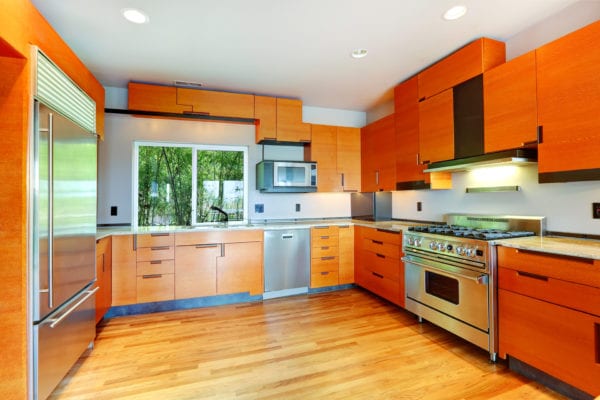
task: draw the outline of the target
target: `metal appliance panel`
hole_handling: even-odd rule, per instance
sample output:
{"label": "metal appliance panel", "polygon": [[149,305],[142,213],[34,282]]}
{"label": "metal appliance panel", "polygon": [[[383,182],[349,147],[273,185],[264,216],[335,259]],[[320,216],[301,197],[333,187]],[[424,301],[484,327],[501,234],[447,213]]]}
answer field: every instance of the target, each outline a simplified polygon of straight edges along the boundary
{"label": "metal appliance panel", "polygon": [[[37,193],[34,197],[34,295],[39,299],[34,305],[34,320],[38,321],[75,295],[95,279],[96,190],[97,165],[96,160],[96,137],[44,105],[37,103],[38,143],[34,148],[38,159],[34,162],[37,173]],[[50,250],[52,255],[48,256]]]}
{"label": "metal appliance panel", "polygon": [[34,343],[33,347],[34,355],[37,359],[38,368],[34,369],[35,398],[42,399],[47,398],[85,350],[93,342],[95,335],[95,293],[97,289],[91,290],[85,290],[54,312],[39,324],[34,326]]}
{"label": "metal appliance panel", "polygon": [[392,192],[361,192],[359,193],[351,193],[351,215],[353,219],[369,220],[373,221],[386,220],[392,220]]}
{"label": "metal appliance panel", "polygon": [[265,292],[269,292],[285,290],[296,288],[308,288],[310,281],[310,233],[309,229],[291,229],[287,230],[265,230],[264,235],[264,266]]}

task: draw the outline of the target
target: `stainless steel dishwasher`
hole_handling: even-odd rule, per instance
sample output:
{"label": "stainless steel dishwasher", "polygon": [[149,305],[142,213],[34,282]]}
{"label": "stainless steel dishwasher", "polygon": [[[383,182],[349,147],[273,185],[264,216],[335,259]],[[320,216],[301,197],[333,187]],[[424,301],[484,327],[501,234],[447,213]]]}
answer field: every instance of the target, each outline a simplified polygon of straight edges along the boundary
{"label": "stainless steel dishwasher", "polygon": [[264,299],[307,293],[310,279],[310,229],[302,228],[303,229],[264,230]]}

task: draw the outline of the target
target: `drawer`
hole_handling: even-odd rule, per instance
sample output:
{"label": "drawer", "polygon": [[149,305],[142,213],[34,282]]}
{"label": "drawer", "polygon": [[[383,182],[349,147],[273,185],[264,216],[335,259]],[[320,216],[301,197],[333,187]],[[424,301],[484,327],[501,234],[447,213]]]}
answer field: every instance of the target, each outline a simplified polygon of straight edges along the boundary
{"label": "drawer", "polygon": [[263,230],[248,230],[244,229],[236,230],[224,230],[196,231],[198,232],[180,232],[175,235],[175,245],[178,246],[204,244],[233,243],[248,242],[263,242]]}
{"label": "drawer", "polygon": [[339,233],[339,227],[337,226],[332,226],[324,225],[322,226],[315,226],[311,228],[311,239],[313,240],[318,237],[325,236],[335,236],[337,237]]}
{"label": "drawer", "polygon": [[153,275],[137,276],[137,303],[154,302],[172,300],[174,299],[174,274],[157,274]]}
{"label": "drawer", "polygon": [[146,261],[165,260],[174,259],[174,247],[170,246],[155,246],[157,247],[138,248],[136,252],[136,257],[138,262],[142,261]]}
{"label": "drawer", "polygon": [[323,271],[321,272],[315,272],[311,273],[311,288],[325,287],[330,286],[334,286],[338,285],[338,271]]}
{"label": "drawer", "polygon": [[164,246],[173,246],[175,239],[175,233],[154,233],[152,234],[143,234],[137,235],[137,248]]}
{"label": "drawer", "polygon": [[533,274],[529,272],[500,267],[498,274],[498,287],[504,289],[549,302],[600,316],[600,289],[593,287],[565,281],[543,275]]}
{"label": "drawer", "polygon": [[171,274],[175,273],[174,266],[174,260],[155,260],[153,261],[147,261],[137,262],[137,276],[159,274]]}
{"label": "drawer", "polygon": [[335,246],[331,246],[325,245],[318,247],[312,247],[311,252],[311,258],[314,258],[329,257],[333,256],[337,258],[339,254],[339,248],[336,243],[336,245]]}
{"label": "drawer", "polygon": [[587,392],[596,395],[600,392],[600,322],[600,318],[594,316],[500,289],[498,294],[499,300],[499,352],[501,357],[505,358],[507,354]]}
{"label": "drawer", "polygon": [[516,270],[577,283],[600,288],[600,261],[590,259],[564,256],[500,246],[498,248],[498,265]]}
{"label": "drawer", "polygon": [[329,256],[330,257],[314,258],[311,261],[311,273],[329,271],[333,271],[337,272],[339,268],[339,257]]}
{"label": "drawer", "polygon": [[379,229],[368,228],[363,231],[363,238],[392,244],[401,245],[402,243],[402,234],[399,230],[398,232]]}
{"label": "drawer", "polygon": [[404,306],[403,291],[401,291],[399,283],[377,273],[363,268],[355,270],[355,279],[357,284],[370,291],[398,305]]}
{"label": "drawer", "polygon": [[373,239],[363,239],[363,249],[369,252],[371,252],[389,257],[392,257],[398,259],[401,257],[401,249],[400,245],[388,243]]}
{"label": "drawer", "polygon": [[338,246],[339,244],[339,237],[336,235],[321,235],[317,236],[313,235],[311,238],[311,246],[315,247],[322,246]]}
{"label": "drawer", "polygon": [[364,252],[362,259],[362,267],[383,276],[388,279],[397,282],[404,278],[403,273],[401,276],[401,266],[402,262],[397,258],[390,257],[383,255],[370,252]]}

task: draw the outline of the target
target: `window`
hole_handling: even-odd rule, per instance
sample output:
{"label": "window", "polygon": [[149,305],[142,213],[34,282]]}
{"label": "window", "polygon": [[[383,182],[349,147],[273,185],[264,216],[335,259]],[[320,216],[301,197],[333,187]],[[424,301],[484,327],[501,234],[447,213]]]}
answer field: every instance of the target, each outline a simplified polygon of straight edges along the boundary
{"label": "window", "polygon": [[246,146],[217,146],[136,142],[134,162],[134,225],[139,226],[173,225],[180,226],[196,225],[221,221],[225,218],[217,211],[210,207],[215,206],[225,211],[230,222],[247,222],[247,164],[248,154]]}

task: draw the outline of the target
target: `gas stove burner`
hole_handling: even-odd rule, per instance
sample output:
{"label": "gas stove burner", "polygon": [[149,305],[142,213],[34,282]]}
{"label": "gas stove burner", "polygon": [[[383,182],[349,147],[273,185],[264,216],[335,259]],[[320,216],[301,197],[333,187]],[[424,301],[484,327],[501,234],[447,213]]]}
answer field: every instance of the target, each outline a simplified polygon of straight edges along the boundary
{"label": "gas stove burner", "polygon": [[451,236],[477,239],[484,240],[489,240],[511,238],[519,237],[534,236],[536,233],[529,231],[509,231],[494,229],[476,228],[454,225],[423,225],[421,226],[413,226],[408,228],[409,231],[424,233],[430,233]]}

